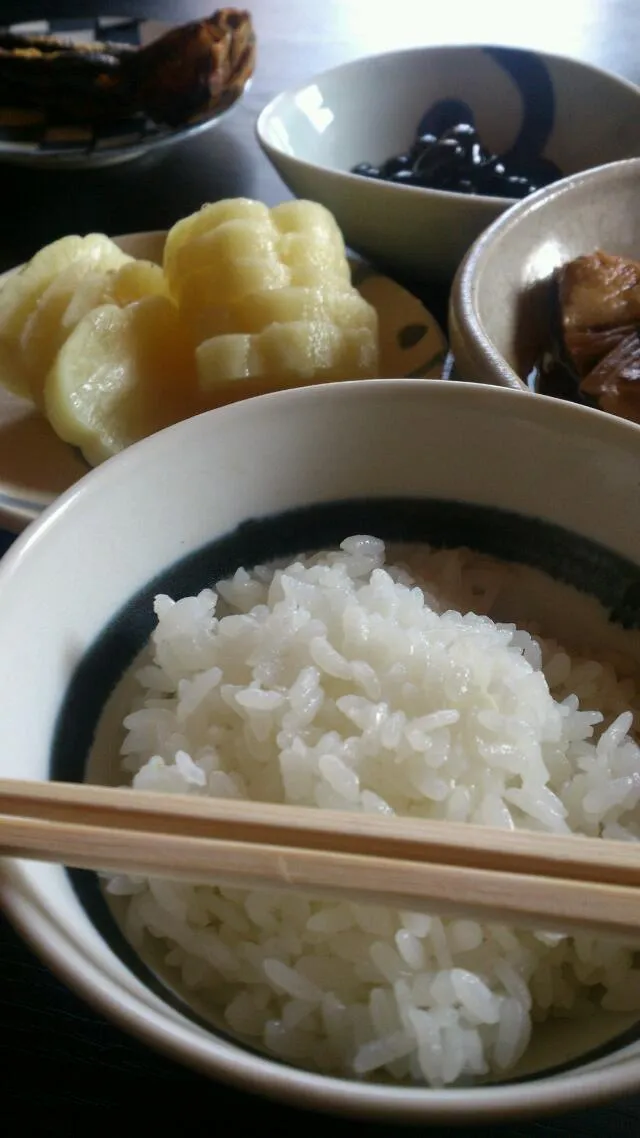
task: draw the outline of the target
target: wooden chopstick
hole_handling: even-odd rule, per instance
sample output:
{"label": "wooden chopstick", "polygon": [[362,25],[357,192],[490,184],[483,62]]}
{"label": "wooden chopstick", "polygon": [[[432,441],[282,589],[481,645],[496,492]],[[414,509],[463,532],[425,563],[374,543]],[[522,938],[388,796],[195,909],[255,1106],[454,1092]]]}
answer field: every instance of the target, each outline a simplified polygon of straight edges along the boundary
{"label": "wooden chopstick", "polygon": [[177,795],[81,784],[0,779],[0,817],[10,815],[120,829],[324,850],[491,869],[508,869],[515,873],[640,886],[640,844],[518,830],[513,832],[472,824],[314,809],[240,800]]}
{"label": "wooden chopstick", "polygon": [[522,832],[509,832],[474,825],[316,810],[307,808],[59,783],[0,780],[0,854],[34,858],[73,866],[254,889],[286,889],[413,910],[468,915],[482,919],[551,930],[583,929],[640,941],[640,844]]}

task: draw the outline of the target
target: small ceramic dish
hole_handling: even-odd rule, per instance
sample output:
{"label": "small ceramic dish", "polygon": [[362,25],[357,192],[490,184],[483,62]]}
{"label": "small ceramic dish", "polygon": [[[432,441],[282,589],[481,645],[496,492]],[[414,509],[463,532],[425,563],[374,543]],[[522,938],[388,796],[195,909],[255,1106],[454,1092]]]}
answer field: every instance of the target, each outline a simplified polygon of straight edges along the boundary
{"label": "small ceramic dish", "polygon": [[457,373],[463,378],[527,390],[527,380],[536,361],[549,349],[551,333],[549,295],[550,281],[556,269],[575,258],[599,250],[640,260],[640,218],[637,207],[640,190],[640,158],[577,174],[535,194],[498,219],[476,242],[460,267],[450,296],[449,329]]}
{"label": "small ceramic dish", "polygon": [[[484,385],[398,380],[335,384],[269,395],[195,417],[139,443],[94,471],[53,505],[14,545],[0,563],[0,672],[4,702],[0,726],[0,777],[122,780],[117,758],[123,730],[113,731],[102,714],[123,673],[142,647],[153,625],[153,594],[190,595],[232,570],[247,537],[258,561],[334,543],[348,532],[377,532],[385,539],[463,545],[545,569],[555,578],[587,588],[610,609],[624,603],[631,624],[639,625],[640,530],[628,524],[640,496],[640,428],[577,406]],[[532,1042],[519,1067],[501,1081],[442,1089],[314,1074],[230,1036],[223,1023],[180,987],[162,941],[153,937],[138,957],[93,875],[70,873],[58,866],[5,858],[0,868],[0,899],[15,926],[59,975],[105,1015],[180,1061],[244,1089],[324,1111],[413,1123],[473,1123],[558,1110],[636,1091],[640,1085],[640,1031],[637,1012],[596,1012],[587,1018],[553,1019],[535,1027]],[[639,637],[631,635],[635,662],[640,666]]]}
{"label": "small ceramic dish", "polygon": [[557,56],[487,46],[417,48],[357,60],[317,76],[302,87],[279,95],[262,112],[256,125],[259,142],[288,187],[298,196],[319,200],[334,213],[349,245],[371,260],[417,278],[452,277],[464,253],[486,226],[514,203],[510,200],[404,186],[351,174],[352,167],[364,161],[376,164],[407,149],[425,112],[441,100],[455,100],[468,105],[482,141],[492,152],[503,153],[518,140],[529,155],[551,158],[565,174],[640,154],[640,91],[634,85],[582,62]]}
{"label": "small ceramic dish", "polygon": [[[0,387],[0,526],[17,532],[30,522],[61,493],[86,474],[89,469],[80,452],[62,441],[31,403],[17,397]],[[446,340],[436,321],[416,297],[356,258],[352,258],[352,279],[362,294],[377,310],[379,317],[381,356],[382,377],[438,378],[442,373],[446,350]],[[132,234],[115,239],[122,249],[135,257],[161,262],[165,237],[163,232]]]}

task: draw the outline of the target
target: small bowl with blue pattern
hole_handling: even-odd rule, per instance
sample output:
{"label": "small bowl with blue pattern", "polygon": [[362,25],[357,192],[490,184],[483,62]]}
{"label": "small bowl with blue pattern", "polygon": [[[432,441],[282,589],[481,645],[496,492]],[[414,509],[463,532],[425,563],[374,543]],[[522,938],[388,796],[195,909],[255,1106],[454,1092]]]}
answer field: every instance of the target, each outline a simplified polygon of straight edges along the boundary
{"label": "small bowl with blue pattern", "polygon": [[450,279],[467,249],[486,226],[522,196],[565,175],[640,154],[640,91],[635,85],[586,63],[559,56],[494,46],[422,47],[355,60],[309,80],[300,88],[279,94],[263,111],[256,124],[259,143],[289,188],[298,196],[318,200],[333,212],[350,246],[373,261],[417,279]]}

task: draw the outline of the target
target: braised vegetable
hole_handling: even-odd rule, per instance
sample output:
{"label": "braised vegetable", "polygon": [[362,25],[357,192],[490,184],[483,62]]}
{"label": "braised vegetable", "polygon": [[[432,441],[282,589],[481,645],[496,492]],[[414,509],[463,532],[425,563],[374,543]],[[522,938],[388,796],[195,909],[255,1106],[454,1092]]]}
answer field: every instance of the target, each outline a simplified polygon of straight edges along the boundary
{"label": "braised vegetable", "polygon": [[550,349],[539,363],[535,387],[544,393],[561,395],[594,404],[606,410],[640,422],[640,264],[630,259],[598,251],[578,258],[559,269],[552,283],[557,327],[552,330]]}

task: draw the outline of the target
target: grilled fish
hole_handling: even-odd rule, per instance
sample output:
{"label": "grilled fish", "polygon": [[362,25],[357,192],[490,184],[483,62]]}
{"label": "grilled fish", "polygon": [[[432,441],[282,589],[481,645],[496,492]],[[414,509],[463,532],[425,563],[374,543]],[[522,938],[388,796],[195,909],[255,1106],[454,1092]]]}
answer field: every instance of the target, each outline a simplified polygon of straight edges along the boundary
{"label": "grilled fish", "polygon": [[229,8],[216,11],[212,17],[176,27],[151,44],[141,48],[109,43],[78,44],[48,36],[28,37],[10,33],[0,33],[0,106],[44,111],[51,120],[87,123],[115,119],[141,112],[156,122],[176,126],[235,100],[255,67],[255,38],[250,13]]}

